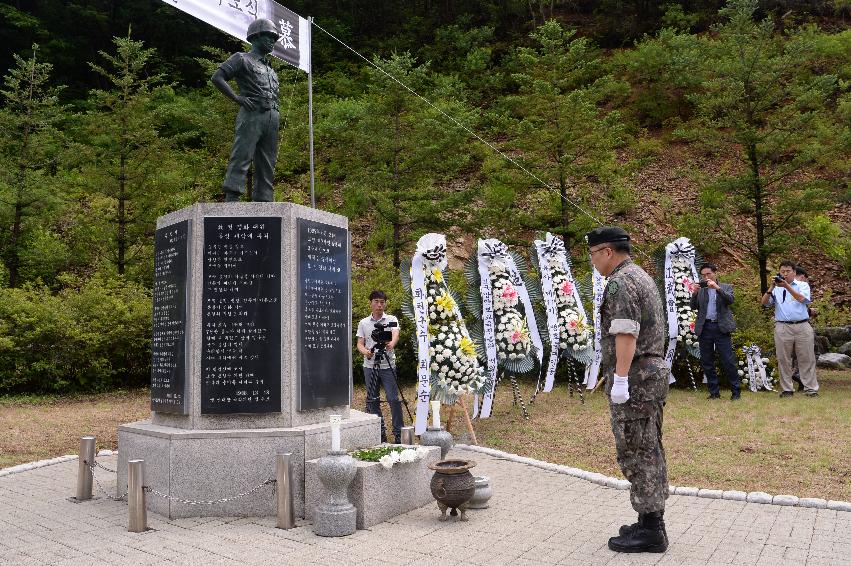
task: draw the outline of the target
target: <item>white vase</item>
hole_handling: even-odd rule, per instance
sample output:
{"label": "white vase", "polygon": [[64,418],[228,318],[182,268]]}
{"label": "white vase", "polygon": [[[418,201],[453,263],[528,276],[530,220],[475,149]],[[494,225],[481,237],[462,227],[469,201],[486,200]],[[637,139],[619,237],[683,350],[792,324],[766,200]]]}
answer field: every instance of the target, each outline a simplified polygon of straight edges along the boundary
{"label": "white vase", "polygon": [[485,509],[489,507],[488,500],[492,497],[493,493],[492,489],[490,485],[490,480],[488,476],[475,476],[475,490],[473,495],[466,506],[470,509]]}

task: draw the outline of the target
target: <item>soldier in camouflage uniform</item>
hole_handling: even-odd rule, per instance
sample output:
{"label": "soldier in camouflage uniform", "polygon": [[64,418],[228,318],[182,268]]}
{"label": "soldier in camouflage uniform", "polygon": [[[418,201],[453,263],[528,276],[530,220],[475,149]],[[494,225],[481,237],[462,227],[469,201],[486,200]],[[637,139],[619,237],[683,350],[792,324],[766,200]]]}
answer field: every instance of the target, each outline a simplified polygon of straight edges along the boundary
{"label": "soldier in camouflage uniform", "polygon": [[668,543],[663,517],[668,488],[666,463],[662,439],[663,408],[668,390],[669,370],[664,360],[665,318],[660,294],[651,277],[631,260],[630,237],[624,230],[616,227],[602,227],[589,232],[587,236],[593,265],[608,281],[600,309],[601,351],[600,377],[606,379],[606,391],[610,398],[611,425],[615,440],[618,463],[625,477],[631,482],[630,497],[633,508],[638,512],[638,523],[621,527],[619,536],[609,539],[609,549],[620,552],[665,552]]}

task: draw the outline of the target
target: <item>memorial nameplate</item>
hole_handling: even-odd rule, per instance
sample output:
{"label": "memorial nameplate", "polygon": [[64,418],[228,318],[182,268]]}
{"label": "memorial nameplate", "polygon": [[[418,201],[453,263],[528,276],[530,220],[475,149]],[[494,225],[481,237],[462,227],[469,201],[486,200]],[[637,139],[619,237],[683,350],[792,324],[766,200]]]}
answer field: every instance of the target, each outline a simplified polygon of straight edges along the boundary
{"label": "memorial nameplate", "polygon": [[281,219],[273,217],[204,217],[204,247],[202,313],[201,407],[201,414],[281,412]]}
{"label": "memorial nameplate", "polygon": [[298,295],[299,371],[298,410],[309,410],[350,404],[351,371],[349,257],[348,230],[342,228],[300,218],[297,222],[298,242]]}
{"label": "memorial nameplate", "polygon": [[151,383],[151,407],[152,411],[186,414],[185,376],[186,368],[186,333],[188,221],[184,221],[156,230],[154,263],[153,300]]}

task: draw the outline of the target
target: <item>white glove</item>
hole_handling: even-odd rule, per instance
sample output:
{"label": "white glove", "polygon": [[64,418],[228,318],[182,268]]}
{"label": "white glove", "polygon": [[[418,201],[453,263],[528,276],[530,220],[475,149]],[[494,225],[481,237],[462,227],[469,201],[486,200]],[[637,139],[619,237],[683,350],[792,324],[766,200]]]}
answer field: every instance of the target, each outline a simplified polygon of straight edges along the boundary
{"label": "white glove", "polygon": [[621,404],[625,403],[630,399],[628,377],[622,377],[616,374],[613,374],[613,383],[610,396],[611,398],[611,402],[615,404]]}

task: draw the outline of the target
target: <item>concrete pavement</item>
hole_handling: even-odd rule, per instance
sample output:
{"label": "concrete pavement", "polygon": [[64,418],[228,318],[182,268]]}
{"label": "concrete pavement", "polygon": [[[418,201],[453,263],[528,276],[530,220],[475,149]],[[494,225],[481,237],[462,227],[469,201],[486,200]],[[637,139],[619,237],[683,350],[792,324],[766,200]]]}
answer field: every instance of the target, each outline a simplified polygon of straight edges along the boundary
{"label": "concrete pavement", "polygon": [[[489,510],[469,510],[470,522],[439,522],[437,505],[426,506],[348,537],[330,538],[315,537],[308,522],[288,531],[275,529],[275,518],[210,518],[170,520],[148,513],[149,532],[137,534],[127,532],[127,503],[108,500],[96,489],[96,500],[80,503],[73,502],[77,465],[74,460],[0,477],[0,564],[297,564],[301,565],[392,564],[553,565],[694,565],[739,564],[774,566],[791,565],[851,565],[851,512],[674,495],[670,497],[665,515],[671,546],[665,554],[620,555],[608,550],[606,543],[621,524],[635,520],[627,491],[601,486],[577,477],[458,448],[449,455],[477,460],[476,475],[489,475],[494,493]],[[115,475],[99,469],[95,472],[102,486],[114,494]],[[97,458],[106,467],[115,468],[115,455]],[[272,497],[271,488],[264,488],[252,497]]]}

